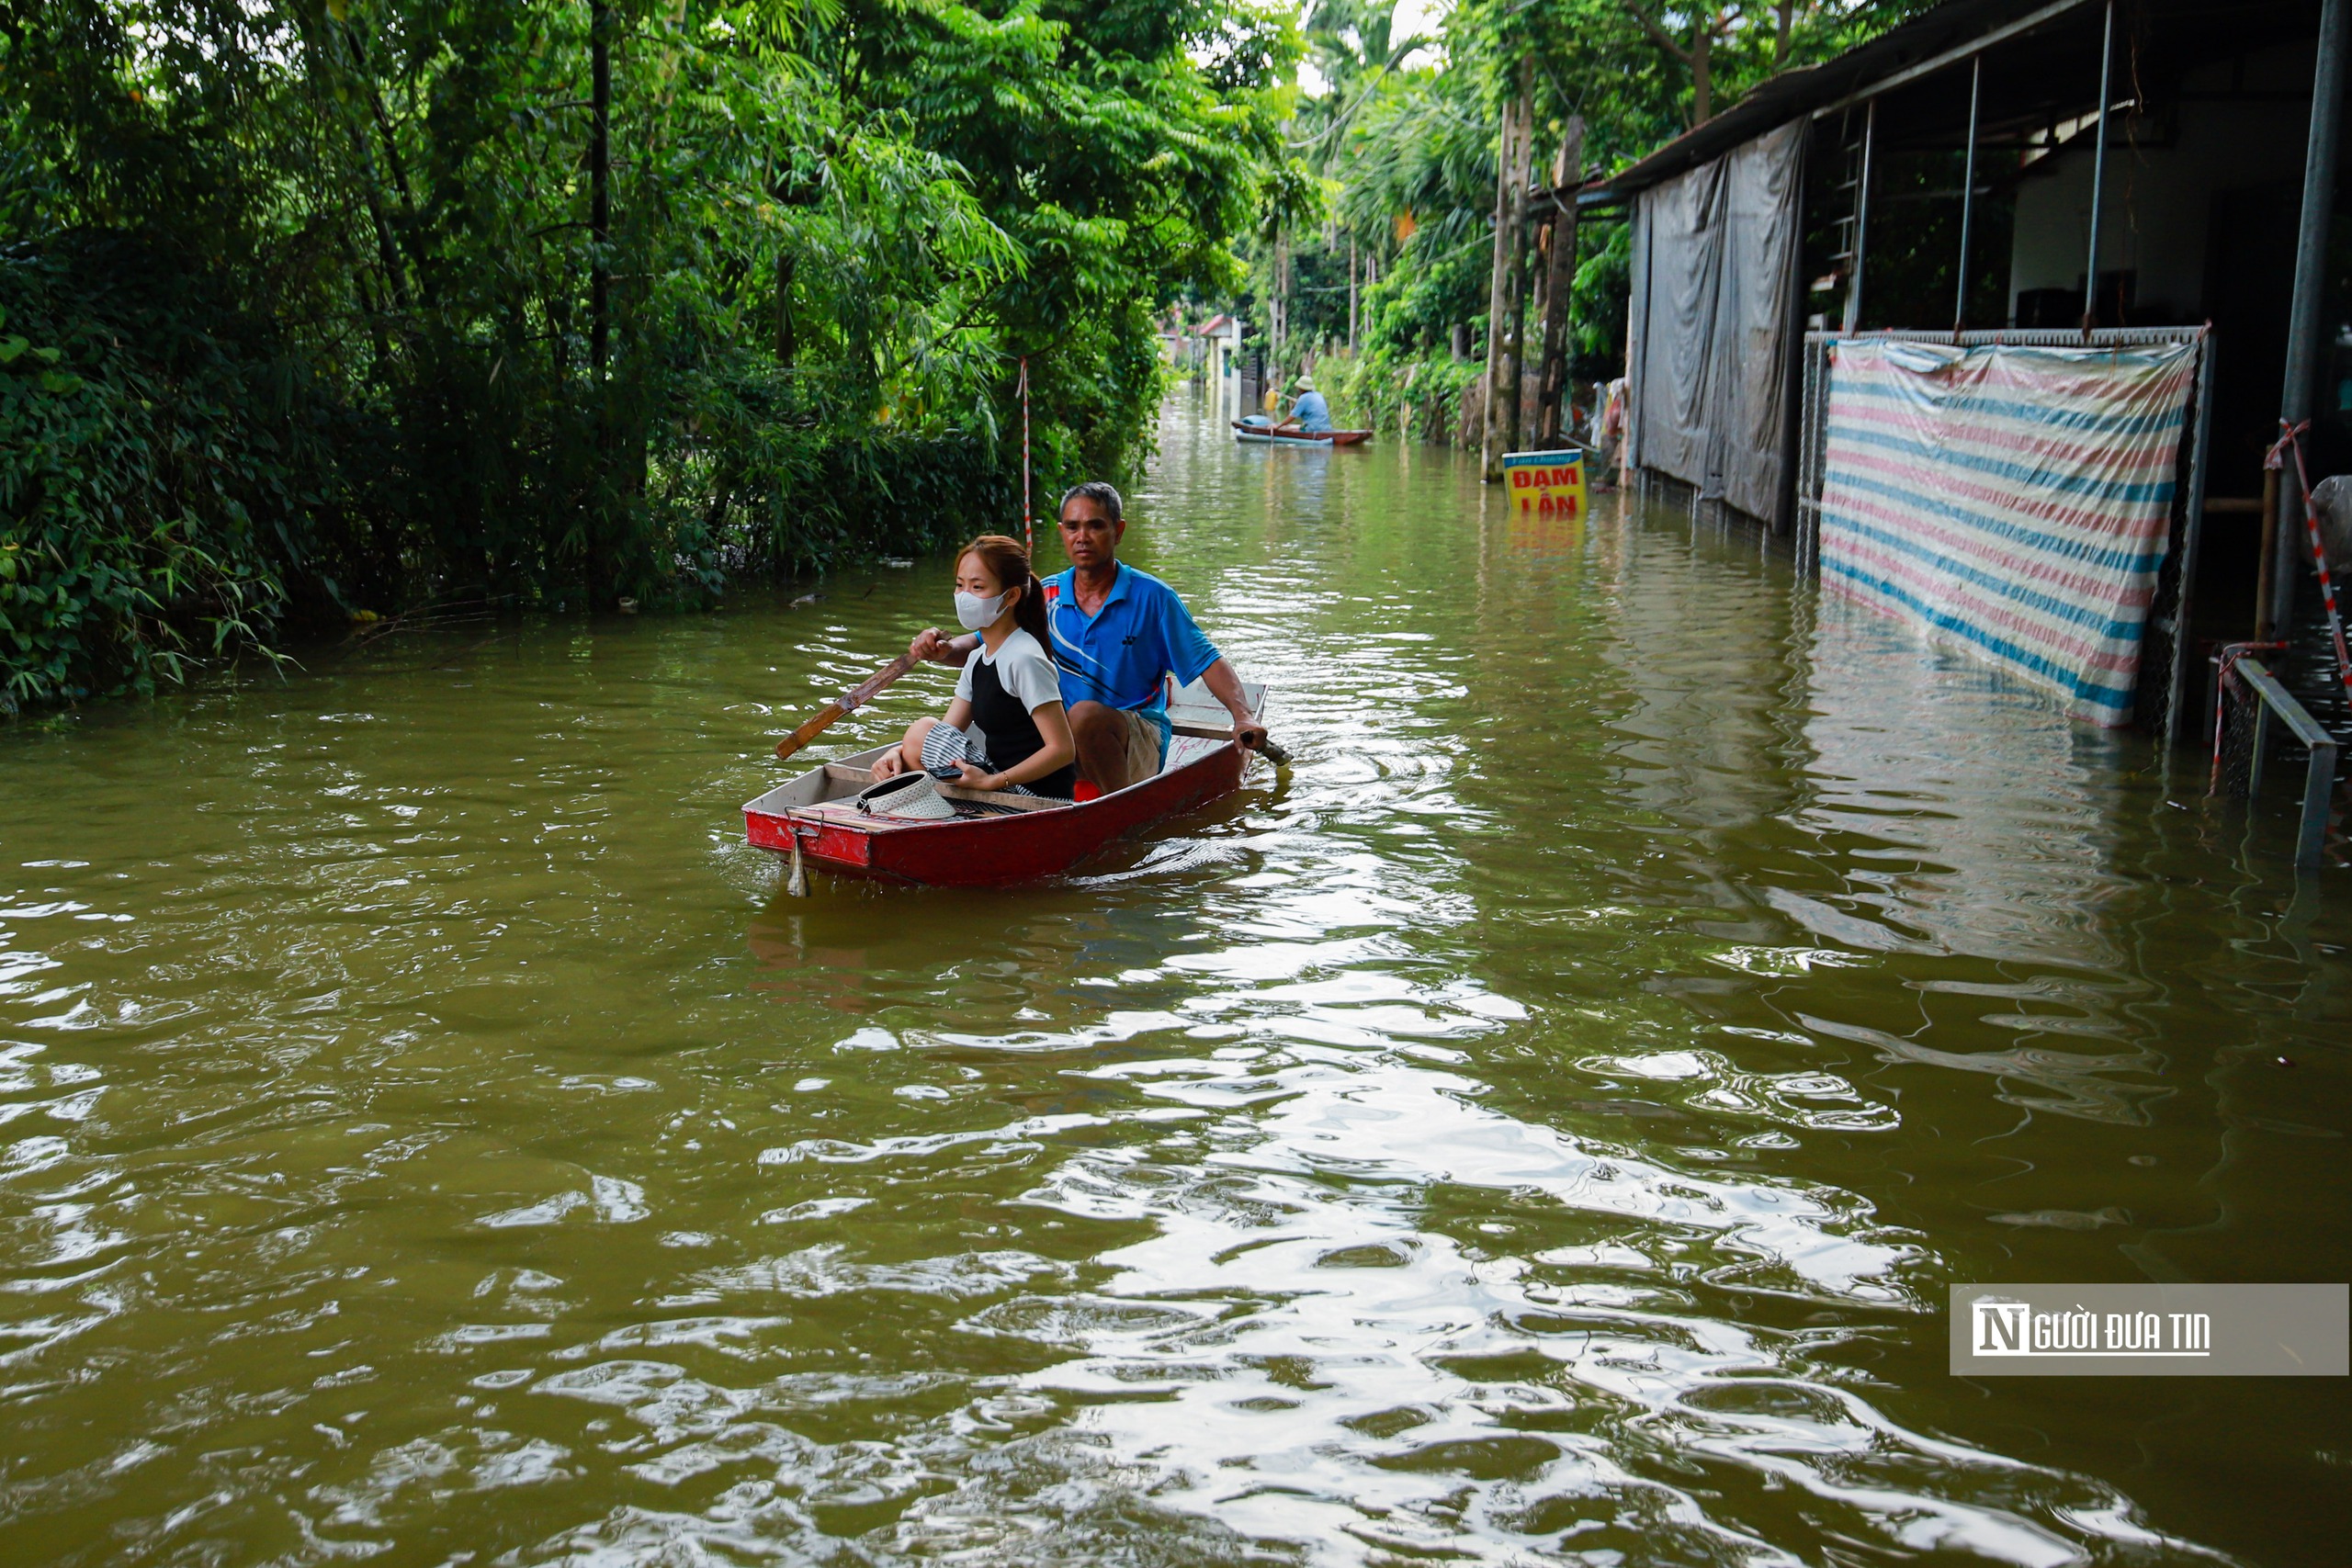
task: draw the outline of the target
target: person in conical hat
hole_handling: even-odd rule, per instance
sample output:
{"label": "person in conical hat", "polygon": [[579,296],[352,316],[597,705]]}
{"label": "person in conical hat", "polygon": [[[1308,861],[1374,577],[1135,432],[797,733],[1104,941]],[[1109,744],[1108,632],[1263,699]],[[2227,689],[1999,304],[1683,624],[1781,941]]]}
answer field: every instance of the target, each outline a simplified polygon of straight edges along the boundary
{"label": "person in conical hat", "polygon": [[1327,433],[1334,429],[1328,402],[1316,388],[1309,373],[1302,371],[1293,383],[1298,395],[1290,413],[1276,428],[1297,428],[1308,433]]}

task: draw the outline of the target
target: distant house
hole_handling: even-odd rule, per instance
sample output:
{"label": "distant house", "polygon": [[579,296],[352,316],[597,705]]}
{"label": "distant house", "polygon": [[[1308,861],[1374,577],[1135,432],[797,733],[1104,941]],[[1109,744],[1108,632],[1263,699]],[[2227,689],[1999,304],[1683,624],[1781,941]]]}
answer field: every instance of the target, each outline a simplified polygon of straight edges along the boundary
{"label": "distant house", "polygon": [[[2352,466],[2352,342],[2342,283],[2327,276],[2325,240],[2337,182],[2346,0],[1951,0],[1834,61],[1765,82],[1739,103],[1579,196],[1581,206],[1624,205],[1634,221],[1628,465],[1796,537],[1807,558],[2036,674],[2103,714],[2189,731],[2205,649],[2290,624],[2310,568],[2296,554],[2301,509],[2290,480],[2288,527],[2264,513],[2265,459],[2284,415],[2311,418],[2312,479]],[[1937,517],[1988,534],[2038,504],[2074,529],[2051,558],[1962,559]],[[2043,577],[2083,588],[2064,561],[2104,526],[2124,543],[2114,580],[2054,610]],[[1867,439],[1889,487],[1884,509],[1860,506],[1838,466]],[[2064,657],[2042,645],[2102,616],[2111,624]],[[2131,365],[2160,379],[2154,393],[2113,379]],[[2002,397],[1953,390],[1968,376],[1997,379]],[[1933,599],[1973,571],[1967,606]],[[2042,436],[2064,430],[2081,439],[2055,456]],[[1984,479],[1982,505],[1967,500],[1969,474]],[[2094,389],[2067,366],[2110,378]],[[2155,397],[2136,413],[2114,399]]]}
{"label": "distant house", "polygon": [[1192,334],[1198,346],[1193,358],[1187,362],[1198,367],[1216,398],[1223,400],[1238,400],[1239,389],[1237,384],[1240,372],[1240,352],[1245,325],[1240,319],[1227,313],[1216,313],[1192,329]]}

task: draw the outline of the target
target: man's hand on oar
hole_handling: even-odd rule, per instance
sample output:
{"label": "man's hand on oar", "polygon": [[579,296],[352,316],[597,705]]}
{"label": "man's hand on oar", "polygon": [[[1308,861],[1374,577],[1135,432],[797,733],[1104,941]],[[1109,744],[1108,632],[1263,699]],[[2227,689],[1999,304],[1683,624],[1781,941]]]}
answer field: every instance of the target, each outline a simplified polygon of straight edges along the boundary
{"label": "man's hand on oar", "polygon": [[1246,750],[1257,751],[1279,767],[1286,767],[1292,763],[1293,758],[1287,749],[1272,739],[1265,725],[1253,721],[1244,721],[1236,724],[1236,739]]}

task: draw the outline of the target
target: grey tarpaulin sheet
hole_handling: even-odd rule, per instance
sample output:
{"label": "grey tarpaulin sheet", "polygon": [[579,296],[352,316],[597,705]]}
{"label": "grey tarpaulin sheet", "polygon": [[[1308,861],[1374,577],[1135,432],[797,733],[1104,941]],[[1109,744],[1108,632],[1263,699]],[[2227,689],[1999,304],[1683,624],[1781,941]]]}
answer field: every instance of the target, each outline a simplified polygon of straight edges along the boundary
{"label": "grey tarpaulin sheet", "polygon": [[1635,460],[1760,518],[1773,519],[1779,508],[1783,472],[1783,433],[1804,127],[1800,121],[1757,138],[1713,161],[1642,194],[1637,214],[1629,352],[1634,384],[1634,434]]}

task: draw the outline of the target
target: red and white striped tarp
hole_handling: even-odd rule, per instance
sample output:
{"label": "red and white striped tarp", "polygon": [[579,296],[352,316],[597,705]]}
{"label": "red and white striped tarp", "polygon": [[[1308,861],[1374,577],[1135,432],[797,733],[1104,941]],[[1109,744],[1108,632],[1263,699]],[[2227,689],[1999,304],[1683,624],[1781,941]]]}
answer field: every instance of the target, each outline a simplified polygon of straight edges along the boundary
{"label": "red and white striped tarp", "polygon": [[2107,727],[2131,717],[2143,626],[2167,543],[2180,444],[2198,350],[2188,342],[2118,348],[1973,347],[1862,338],[1833,344],[1820,539],[1823,582],[1877,609],[1925,624],[2059,694],[2074,715]]}

